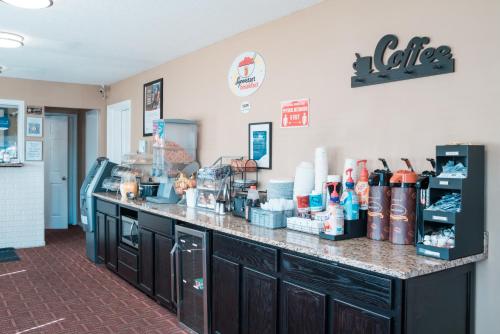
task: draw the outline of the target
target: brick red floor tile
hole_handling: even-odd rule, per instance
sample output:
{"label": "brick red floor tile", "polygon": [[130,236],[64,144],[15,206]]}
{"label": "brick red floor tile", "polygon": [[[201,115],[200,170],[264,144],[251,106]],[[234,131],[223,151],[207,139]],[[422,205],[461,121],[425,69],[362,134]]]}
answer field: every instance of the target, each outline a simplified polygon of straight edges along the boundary
{"label": "brick red floor tile", "polygon": [[104,266],[91,263],[85,256],[85,248],[84,235],[79,228],[74,227],[67,230],[46,231],[46,247],[17,250],[21,260],[16,262],[0,263],[0,275],[22,270],[26,272],[0,277],[0,334],[11,334],[61,319],[65,320],[27,332],[25,334],[78,334],[82,333],[101,334],[154,334],[178,334],[185,333],[178,325],[176,316],[109,271]]}

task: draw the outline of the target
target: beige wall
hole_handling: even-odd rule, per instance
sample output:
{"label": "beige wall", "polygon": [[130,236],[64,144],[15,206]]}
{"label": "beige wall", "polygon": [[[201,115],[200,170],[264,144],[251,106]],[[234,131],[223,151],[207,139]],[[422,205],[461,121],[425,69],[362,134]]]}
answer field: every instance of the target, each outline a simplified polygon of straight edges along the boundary
{"label": "beige wall", "polygon": [[[349,156],[369,158],[372,169],[377,157],[387,157],[393,169],[402,167],[399,157],[409,157],[419,170],[427,166],[424,158],[434,156],[434,145],[452,142],[469,142],[486,144],[487,150],[487,223],[491,243],[489,260],[477,267],[477,334],[497,333],[493,320],[500,311],[496,299],[500,292],[498,281],[500,274],[500,207],[495,204],[500,192],[497,169],[500,164],[500,136],[497,131],[500,121],[498,94],[500,86],[500,62],[495,59],[500,53],[500,2],[496,0],[469,1],[465,0],[425,1],[330,1],[236,36],[115,84],[111,86],[108,104],[131,98],[133,110],[132,148],[136,147],[142,132],[142,85],[151,80],[164,77],[165,117],[195,119],[200,121],[200,156],[203,164],[209,164],[220,155],[245,154],[247,150],[247,127],[249,122],[274,121],[273,170],[263,173],[265,179],[272,177],[293,177],[295,167],[301,160],[311,160],[315,146],[327,145],[331,159],[330,172],[339,172],[343,159]],[[388,32],[398,35],[402,48],[414,35],[429,36],[433,46],[449,44],[456,60],[456,73],[355,89],[349,88],[355,52],[372,56],[377,41]],[[246,99],[232,95],[227,85],[227,71],[235,56],[246,50],[256,50],[265,58],[267,69],[266,81],[258,92]],[[311,126],[306,129],[279,129],[279,103],[283,100],[308,96],[311,100]],[[240,103],[245,100],[251,101],[252,109],[246,116],[239,112]]]}
{"label": "beige wall", "polygon": [[99,93],[99,87],[94,85],[85,85],[61,83],[42,81],[18,79],[0,77],[0,99],[21,100],[27,105],[84,109],[94,109],[99,111],[100,129],[99,135],[102,140],[100,140],[99,148],[100,154],[105,154],[105,136],[106,138],[105,115],[106,103]]}

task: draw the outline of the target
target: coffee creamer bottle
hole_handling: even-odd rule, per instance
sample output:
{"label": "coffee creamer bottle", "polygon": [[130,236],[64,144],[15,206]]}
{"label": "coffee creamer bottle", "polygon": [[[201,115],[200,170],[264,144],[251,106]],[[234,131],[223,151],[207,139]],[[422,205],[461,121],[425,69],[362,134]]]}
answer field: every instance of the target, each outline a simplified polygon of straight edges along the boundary
{"label": "coffee creamer bottle", "polygon": [[324,230],[325,234],[332,235],[336,236],[344,234],[344,214],[342,206],[340,204],[339,195],[337,192],[337,188],[338,182],[333,182],[333,190],[331,194],[330,201],[327,209],[329,213],[329,219],[325,222],[324,226]]}
{"label": "coffee creamer bottle", "polygon": [[[358,166],[361,165],[361,170],[360,175],[355,187],[355,191],[358,198],[359,204],[359,212],[360,220],[366,223],[367,219],[368,208],[369,200],[369,194],[368,171],[366,167],[367,160],[360,160],[357,162]],[[359,166],[358,169],[359,171]]]}
{"label": "coffee creamer bottle", "polygon": [[346,183],[346,188],[342,194],[341,201],[341,205],[343,206],[344,214],[344,220],[359,220],[359,203],[358,198],[354,189],[354,182],[352,178],[352,168],[350,168],[345,171],[348,175]]}

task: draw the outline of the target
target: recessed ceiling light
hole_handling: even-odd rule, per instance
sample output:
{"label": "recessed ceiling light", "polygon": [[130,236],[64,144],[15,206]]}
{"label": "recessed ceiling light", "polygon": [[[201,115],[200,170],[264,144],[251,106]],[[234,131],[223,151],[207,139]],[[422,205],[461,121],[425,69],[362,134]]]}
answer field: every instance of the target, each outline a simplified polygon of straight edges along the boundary
{"label": "recessed ceiling light", "polygon": [[4,2],[13,6],[29,9],[40,9],[49,7],[53,5],[53,1],[51,0],[1,0]]}
{"label": "recessed ceiling light", "polygon": [[0,48],[17,48],[23,46],[24,37],[21,36],[16,34],[5,32],[0,32]]}

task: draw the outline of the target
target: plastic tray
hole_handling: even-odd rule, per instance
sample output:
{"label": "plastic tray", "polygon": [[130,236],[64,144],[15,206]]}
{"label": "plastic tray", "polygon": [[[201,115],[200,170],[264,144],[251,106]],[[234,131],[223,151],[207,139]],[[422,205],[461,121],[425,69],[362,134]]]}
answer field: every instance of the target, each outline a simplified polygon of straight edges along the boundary
{"label": "plastic tray", "polygon": [[272,229],[283,228],[287,227],[287,218],[293,216],[294,210],[276,211],[270,211],[257,208],[253,208],[251,211],[251,224],[261,226]]}

